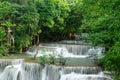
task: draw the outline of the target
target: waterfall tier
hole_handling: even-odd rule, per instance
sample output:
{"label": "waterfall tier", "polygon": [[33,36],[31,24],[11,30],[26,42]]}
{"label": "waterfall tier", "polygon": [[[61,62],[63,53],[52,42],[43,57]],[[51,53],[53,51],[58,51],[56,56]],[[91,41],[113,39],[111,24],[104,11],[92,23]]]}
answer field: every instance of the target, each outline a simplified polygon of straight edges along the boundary
{"label": "waterfall tier", "polygon": [[92,56],[101,56],[99,55],[103,54],[104,48],[102,47],[94,47],[87,45],[77,45],[73,44],[75,45],[71,44],[40,44],[40,45],[35,47],[31,47],[27,52],[29,54],[33,56],[36,55],[36,56],[49,55],[54,55],[56,57],[62,56],[65,57],[73,57],[76,58],[74,57],[79,58],[86,58]]}
{"label": "waterfall tier", "polygon": [[49,65],[42,66],[42,65],[35,63],[19,63],[21,64],[10,65],[5,67],[4,71],[0,74],[0,80],[105,80],[103,79],[108,80],[110,80],[110,77],[108,77],[103,74],[101,74],[102,72],[101,73],[101,68],[99,67],[70,67]]}
{"label": "waterfall tier", "polygon": [[[62,44],[61,41],[58,45],[58,43],[44,44],[44,43],[39,45],[39,46],[28,48],[30,49],[26,52],[29,54],[33,56],[54,55],[52,56],[59,57],[67,57],[67,59],[70,59],[66,61],[69,63],[68,66],[64,66],[48,65],[42,65],[35,63],[28,63],[23,61],[25,60],[21,59],[12,59],[14,60],[8,59],[0,59],[0,80],[112,80],[110,76],[103,72],[101,68],[97,66],[93,65],[94,61],[93,57],[92,59],[89,57],[93,56],[92,57],[100,56],[103,54],[104,48],[102,47],[94,47],[89,45],[85,45],[67,44]],[[81,64],[79,66],[73,65],[72,65],[74,62],[74,65],[76,61],[77,62]],[[70,65],[71,63],[71,67]],[[92,64],[92,67],[91,65]]]}
{"label": "waterfall tier", "polygon": [[6,66],[11,65],[19,64],[23,62],[25,60],[21,59],[0,59],[0,73],[3,71]]}

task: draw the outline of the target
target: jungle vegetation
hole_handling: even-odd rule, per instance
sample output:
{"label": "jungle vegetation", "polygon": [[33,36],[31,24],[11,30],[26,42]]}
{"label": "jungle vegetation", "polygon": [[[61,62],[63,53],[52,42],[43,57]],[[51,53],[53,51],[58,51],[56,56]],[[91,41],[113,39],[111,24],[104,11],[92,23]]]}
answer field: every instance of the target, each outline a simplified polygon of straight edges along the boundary
{"label": "jungle vegetation", "polygon": [[13,52],[21,53],[28,47],[32,45],[37,45],[41,42],[60,41],[60,40],[69,39],[69,33],[88,33],[89,35],[89,39],[92,41],[93,45],[100,45],[104,46],[106,50],[103,58],[104,64],[105,69],[112,71],[115,76],[115,80],[120,80],[119,75],[120,77],[120,24],[120,0],[0,0],[0,56],[4,56],[9,54]]}

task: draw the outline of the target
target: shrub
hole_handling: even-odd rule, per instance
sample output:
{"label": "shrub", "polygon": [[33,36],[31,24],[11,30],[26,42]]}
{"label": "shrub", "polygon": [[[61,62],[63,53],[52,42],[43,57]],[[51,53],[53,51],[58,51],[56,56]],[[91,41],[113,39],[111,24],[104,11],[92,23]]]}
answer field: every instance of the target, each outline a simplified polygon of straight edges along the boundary
{"label": "shrub", "polygon": [[117,77],[117,80],[120,80],[120,76],[119,78],[120,74],[120,42],[116,42],[114,46],[109,49],[109,51],[107,51],[106,55],[105,53],[104,61],[104,65],[106,69],[112,72],[114,77],[118,76]]}
{"label": "shrub", "polygon": [[51,55],[49,55],[49,58],[48,63],[51,64],[55,64],[56,60],[55,56]]}
{"label": "shrub", "polygon": [[45,55],[41,56],[40,55],[39,62],[41,65],[45,65],[47,61],[47,56]]}

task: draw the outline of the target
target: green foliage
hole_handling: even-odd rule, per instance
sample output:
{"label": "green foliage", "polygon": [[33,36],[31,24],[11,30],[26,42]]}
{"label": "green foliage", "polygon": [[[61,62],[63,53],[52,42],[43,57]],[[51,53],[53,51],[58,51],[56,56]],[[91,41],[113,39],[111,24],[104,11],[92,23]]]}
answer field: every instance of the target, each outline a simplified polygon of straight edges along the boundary
{"label": "green foliage", "polygon": [[5,32],[2,28],[1,26],[0,29],[0,40],[1,42],[4,37],[5,37],[6,33]]}
{"label": "green foliage", "polygon": [[119,69],[120,65],[120,48],[119,50],[120,46],[120,42],[116,42],[114,46],[110,48],[110,49],[106,54],[104,58],[104,64],[106,69],[110,71],[113,71],[111,72],[115,75],[113,76],[120,76],[120,67]]}
{"label": "green foliage", "polygon": [[66,23],[65,30],[67,33],[71,33],[72,32],[73,33],[80,32],[79,29],[80,25],[81,27],[82,19],[82,9],[81,4],[82,6],[82,1],[80,0],[73,0],[69,2],[70,6],[69,4],[70,8],[70,10],[69,15],[66,20]]}
{"label": "green foliage", "polygon": [[120,28],[119,23],[120,19],[119,21],[120,16],[118,15],[120,12],[118,7],[120,7],[119,4],[119,0],[113,0],[115,1],[107,0],[108,1],[104,0],[83,0],[83,19],[84,17],[83,21],[82,28],[84,32],[87,32],[91,34],[91,39],[95,45],[100,44],[105,44],[106,48],[108,48],[113,45],[114,45],[115,42],[119,40],[120,40],[119,36],[120,36],[119,32]]}
{"label": "green foliage", "polygon": [[42,31],[42,35],[40,35],[42,39],[46,38],[48,41],[53,40],[53,37],[51,36],[55,36],[54,37],[57,41],[57,38],[59,33],[62,34],[65,32],[65,28],[64,28],[66,24],[65,21],[65,20],[69,14],[70,8],[68,3],[64,0],[65,1],[61,0],[36,0],[36,4],[38,12],[40,16],[38,17],[40,17],[39,20],[39,26],[41,27]]}
{"label": "green foliage", "polygon": [[54,17],[56,13],[55,8],[54,1],[52,0],[36,0],[36,4],[38,12],[40,16],[39,21],[39,25],[42,27],[46,26],[50,28],[52,28],[54,25],[53,17]]}
{"label": "green foliage", "polygon": [[104,58],[105,62],[104,64],[106,69],[111,71],[113,72],[115,77],[117,76],[118,77],[120,76],[120,72],[119,68],[120,64],[119,65],[120,59],[119,61],[120,55],[120,50],[119,52],[120,48],[119,50],[120,44],[119,46],[120,42],[119,43],[120,39],[120,32],[119,34],[120,28],[120,24],[119,26],[120,18],[120,9],[119,11],[120,5],[120,0],[83,0],[82,3],[83,1],[82,8],[83,15],[82,26],[80,28],[81,31],[84,32],[89,33],[90,38],[94,45],[100,45],[98,44],[105,46],[106,50],[106,53]]}
{"label": "green foliage", "polygon": [[48,63],[51,64],[55,64],[56,60],[55,56],[51,55],[49,55],[48,59]]}
{"label": "green foliage", "polygon": [[[39,44],[39,37],[42,31],[43,34],[44,35],[40,37],[44,38],[43,36],[46,36],[46,35],[51,36],[50,34],[53,33],[51,34],[55,33],[53,32],[61,34],[62,31],[62,34],[66,23],[65,24],[65,20],[69,14],[70,8],[68,2],[64,0],[0,0],[0,28],[1,26],[0,35],[0,40],[1,42],[5,42],[6,47],[16,46],[15,47],[15,48],[18,52],[18,50],[22,52],[22,49],[31,45],[33,41],[37,43],[38,42]],[[14,38],[14,45],[10,44],[11,36],[13,40]],[[8,29],[12,30],[8,33]],[[53,34],[56,35],[58,34]],[[1,31],[2,30],[4,31]]]}
{"label": "green foliage", "polygon": [[0,2],[0,19],[7,17],[8,17],[8,14],[12,11],[11,8],[11,4],[8,2]]}
{"label": "green foliage", "polygon": [[9,21],[5,21],[5,22],[0,25],[2,26],[9,27],[13,27],[17,25],[13,24]]}
{"label": "green foliage", "polygon": [[0,29],[0,56],[6,55],[7,51],[6,52],[6,47],[5,46],[6,42],[2,42],[4,41],[3,38],[4,38],[6,34],[4,30],[1,28]]}
{"label": "green foliage", "polygon": [[4,56],[7,55],[8,51],[7,38],[6,40],[7,36],[6,38],[7,32],[6,33],[7,27],[11,27],[11,26],[10,22],[6,21],[9,20],[5,18],[9,18],[8,17],[11,11],[11,4],[7,2],[0,2],[0,56]]}
{"label": "green foliage", "polygon": [[39,59],[40,64],[44,65],[47,64],[55,64],[56,60],[55,56],[51,55],[42,55],[44,56],[40,56]]}
{"label": "green foliage", "polygon": [[8,52],[7,53],[7,48],[3,45],[1,45],[0,48],[0,57],[5,56],[9,55],[7,54]]}
{"label": "green foliage", "polygon": [[39,61],[39,62],[41,65],[45,65],[47,61],[47,55],[42,55],[44,56],[40,56]]}
{"label": "green foliage", "polygon": [[[55,58],[55,56],[50,54],[51,55],[44,55],[39,57],[39,62],[41,65],[50,64],[56,64],[57,63],[62,66],[66,65],[67,58],[65,58],[61,56],[58,57],[60,58]],[[44,53],[43,52],[43,54],[44,54]]]}
{"label": "green foliage", "polygon": [[[21,10],[20,13],[21,11],[21,13],[18,18],[18,22],[20,22],[16,24],[18,25],[17,28],[15,30],[15,35],[16,39],[15,37],[16,43],[16,45],[19,47],[23,48],[24,47],[28,47],[29,44],[30,46],[33,37],[36,35],[38,35],[39,31],[38,33],[39,30],[37,29],[39,29],[38,24],[38,19],[39,15],[37,14],[37,10],[35,8],[35,4],[31,3],[31,7],[30,5],[29,7],[30,2],[29,4],[22,5],[22,7],[20,7],[18,5],[18,10]],[[20,9],[22,8],[22,10]]]}
{"label": "green foliage", "polygon": [[[15,45],[14,45],[17,51],[18,50],[22,50],[22,48],[27,47],[31,44],[33,37],[41,33],[39,32],[41,31],[38,25],[39,14],[37,12],[36,6],[33,0],[24,0],[26,1],[21,0],[17,0],[13,1],[9,0],[10,1],[6,0],[6,1],[1,0],[0,5],[0,26],[3,28],[0,28],[4,31],[0,31],[1,35],[2,34],[7,34],[4,37],[0,36],[0,38],[1,42],[6,41],[6,45],[8,45],[9,41],[11,37],[9,36],[13,36],[15,40]],[[8,28],[10,28],[12,32],[8,33]],[[9,46],[5,46],[7,47]]]}

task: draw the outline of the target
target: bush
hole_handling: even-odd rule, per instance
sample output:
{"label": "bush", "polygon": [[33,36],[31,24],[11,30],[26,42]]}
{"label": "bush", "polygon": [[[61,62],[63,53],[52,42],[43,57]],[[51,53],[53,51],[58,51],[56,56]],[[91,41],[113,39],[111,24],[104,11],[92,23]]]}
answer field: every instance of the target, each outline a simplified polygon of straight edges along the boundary
{"label": "bush", "polygon": [[0,46],[0,56],[7,56],[8,54],[7,55],[8,52],[6,47],[4,46]]}
{"label": "bush", "polygon": [[52,55],[46,56],[48,55],[42,55],[44,56],[40,56],[39,60],[40,64],[45,65],[46,63],[49,64],[55,64],[56,60],[56,58]]}
{"label": "bush", "polygon": [[[118,76],[117,77],[117,80],[120,80],[120,76],[119,78],[120,74],[120,42],[116,42],[114,46],[109,49],[109,51],[107,51],[106,55],[105,53],[104,61],[104,65],[106,69],[112,72],[114,77]],[[115,80],[116,80],[116,79],[115,78]]]}
{"label": "bush", "polygon": [[45,65],[47,61],[47,56],[45,55],[41,56],[40,55],[39,62],[41,65]]}
{"label": "bush", "polygon": [[56,60],[55,56],[51,55],[49,55],[49,58],[48,63],[51,64],[55,64]]}

